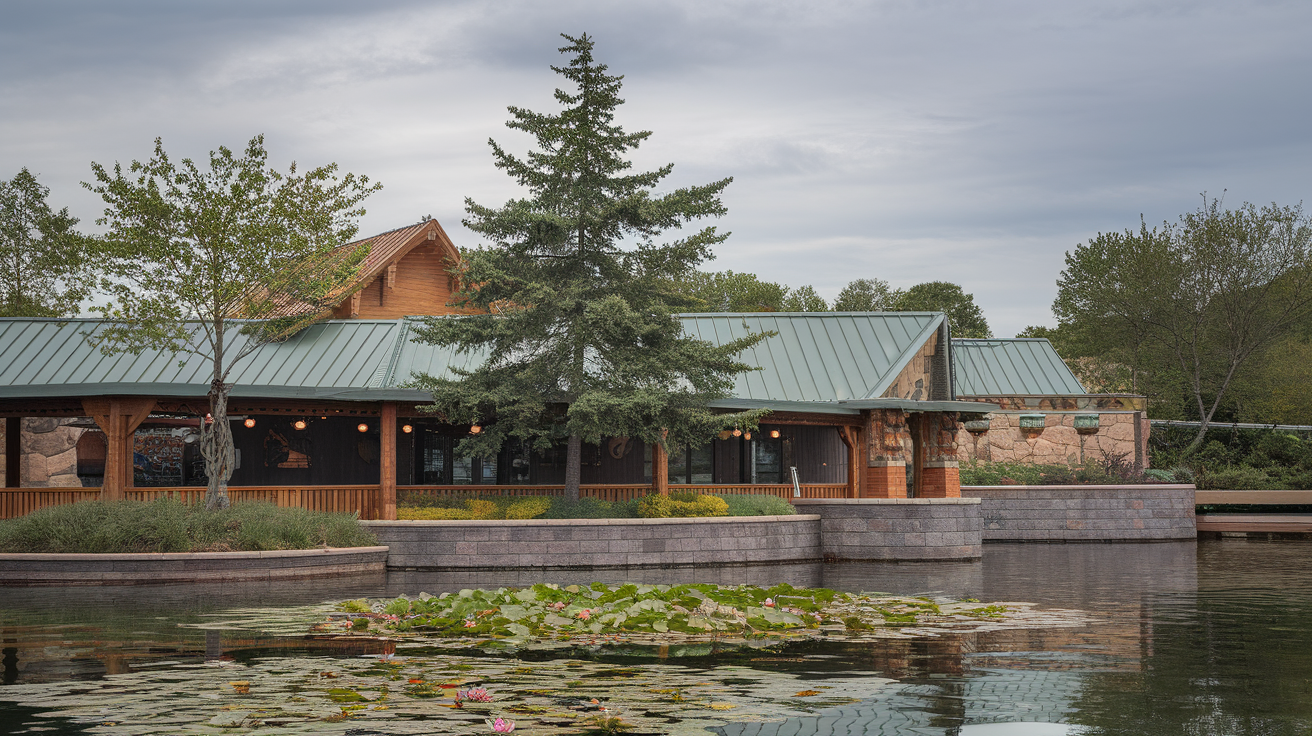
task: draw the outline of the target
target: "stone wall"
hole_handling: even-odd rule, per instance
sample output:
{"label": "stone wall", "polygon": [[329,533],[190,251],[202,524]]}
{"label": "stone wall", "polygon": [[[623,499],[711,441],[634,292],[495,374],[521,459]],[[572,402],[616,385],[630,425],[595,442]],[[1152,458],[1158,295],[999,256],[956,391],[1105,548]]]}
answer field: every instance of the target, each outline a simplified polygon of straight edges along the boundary
{"label": "stone wall", "polygon": [[362,521],[390,551],[388,568],[419,570],[533,568],[650,567],[810,561],[820,559],[820,521],[816,515],[655,519],[597,519],[474,521]]}
{"label": "stone wall", "polygon": [[385,546],[246,552],[81,554],[0,554],[0,586],[140,585],[148,585],[229,581],[270,581],[371,574],[382,575],[389,550]]}
{"label": "stone wall", "polygon": [[984,541],[1023,541],[1046,542],[1075,541],[1146,541],[1196,538],[1194,485],[1161,485],[1129,486],[1046,486],[962,487],[963,497],[980,499]]}
{"label": "stone wall", "polygon": [[[81,485],[77,473],[77,441],[85,430],[77,427],[65,426],[73,419],[45,418],[24,418],[22,425],[21,447],[23,455],[21,462],[22,473],[20,487],[76,487]],[[7,443],[0,439],[0,483],[5,483],[5,464],[4,451]],[[0,437],[4,436],[4,423],[0,421]]]}
{"label": "stone wall", "polygon": [[794,502],[800,511],[814,513],[820,516],[821,549],[825,560],[858,560],[903,561],[981,558],[981,502],[975,498],[896,498],[892,499],[799,499]]}
{"label": "stone wall", "polygon": [[1020,430],[1020,413],[994,413],[989,416],[990,426],[987,432],[974,434],[962,427],[957,432],[957,457],[961,462],[976,461],[1077,465],[1087,461],[1098,462],[1110,457],[1122,458],[1131,463],[1138,462],[1142,468],[1149,465],[1147,450],[1148,422],[1141,412],[1100,413],[1097,434],[1079,434],[1074,427],[1075,413],[1046,413],[1043,432],[1033,435]]}

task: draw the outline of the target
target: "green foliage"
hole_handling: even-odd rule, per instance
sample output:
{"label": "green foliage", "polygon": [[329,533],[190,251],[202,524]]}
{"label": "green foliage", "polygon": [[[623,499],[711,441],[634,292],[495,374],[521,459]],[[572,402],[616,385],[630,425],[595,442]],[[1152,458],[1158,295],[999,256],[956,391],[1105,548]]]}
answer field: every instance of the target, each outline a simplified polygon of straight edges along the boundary
{"label": "green foliage", "polygon": [[[676,493],[664,502],[649,502],[647,498],[615,502],[584,498],[574,501],[561,497],[472,496],[464,494],[437,496],[401,492],[398,499],[398,518],[405,520],[479,519],[487,520],[525,518],[559,519],[608,518],[644,518],[643,508],[662,517],[728,515],[733,516],[788,515],[796,514],[794,507],[785,500],[772,495],[750,494],[719,494],[700,496],[689,493]],[[723,507],[724,513],[705,513],[709,510],[718,512]]]}
{"label": "green foliage", "polygon": [[1159,482],[1163,479],[1135,473],[1132,466],[1120,458],[1110,458],[1102,461],[1091,461],[1077,466],[1000,462],[974,461],[962,464],[960,470],[962,486],[1049,485],[1092,485]]}
{"label": "green foliage", "polygon": [[371,546],[377,543],[372,534],[360,526],[354,515],[311,511],[298,508],[280,508],[264,502],[244,503],[210,513],[201,507],[164,499],[151,502],[120,501],[116,502],[88,501],[42,509],[15,519],[0,521],[0,552],[86,553],[245,551]]}
{"label": "green foliage", "polygon": [[[532,135],[538,147],[522,159],[490,141],[496,166],[528,190],[528,196],[493,209],[467,199],[465,225],[491,243],[467,253],[454,303],[470,313],[460,319],[430,319],[416,331],[416,340],[489,355],[480,367],[448,377],[420,376],[415,383],[435,396],[431,409],[455,423],[483,422],[484,431],[461,442],[461,454],[492,455],[511,438],[545,450],[567,439],[566,486],[569,497],[578,498],[581,444],[621,435],[673,447],[706,441],[724,426],[753,425],[761,412],[717,416],[706,407],[710,400],[727,395],[735,375],[752,369],[734,357],[765,336],[758,335],[718,346],[687,336],[675,314],[690,302],[675,281],[710,257],[710,248],[728,237],[709,226],[665,245],[654,242],[664,231],[727,212],[720,198],[730,179],[653,194],[673,165],[634,174],[626,155],[649,137],[649,132],[626,133],[614,120],[622,80],[593,60],[593,40],[584,34],[559,50],[572,56],[568,66],[552,68],[573,86],[554,95],[564,109],[549,115],[511,106],[508,127]],[[621,247],[626,240],[638,242],[632,250]]]}
{"label": "green foliage", "polygon": [[702,517],[727,516],[729,512],[728,505],[721,497],[686,493],[673,493],[668,496],[663,496],[656,494],[648,495],[638,503],[639,514],[645,518]]}
{"label": "green foliage", "polygon": [[898,297],[895,303],[895,311],[933,311],[946,313],[953,337],[968,338],[987,338],[993,336],[980,307],[975,304],[973,295],[965,293],[959,285],[948,282],[926,282],[912,287]]}
{"label": "green foliage", "polygon": [[822,312],[829,311],[829,307],[825,300],[817,294],[813,287],[809,285],[805,285],[792,290],[785,298],[783,304],[783,310],[787,312]]}
{"label": "green foliage", "polygon": [[73,229],[79,220],[69,215],[67,207],[55,212],[47,202],[48,190],[24,167],[10,181],[0,181],[0,287],[0,317],[68,317],[77,315],[82,300],[88,297],[94,282],[93,261],[88,252],[88,240]]}
{"label": "green foliage", "polygon": [[[227,506],[226,484],[236,463],[225,406],[233,386],[227,381],[237,363],[265,343],[283,340],[322,317],[326,310],[344,297],[370,247],[366,244],[347,252],[340,248],[357,233],[356,220],[365,213],[359,203],[381,187],[351,173],[338,179],[334,163],[299,173],[294,162],[286,175],[268,167],[262,136],[255,136],[240,156],[225,147],[210,153],[207,170],[187,158],[174,165],[157,137],[152,158],[109,169],[93,162],[94,183],[83,186],[102,197],[107,206],[97,223],[108,228],[97,247],[96,259],[109,275],[101,285],[112,301],[93,310],[102,312],[110,323],[87,338],[106,352],[138,353],[145,348],[198,356],[212,365],[210,399],[211,424],[202,425],[201,449],[210,483],[206,506]],[[254,320],[228,324],[237,316]]]}
{"label": "green foliage", "polygon": [[757,494],[717,494],[727,504],[729,516],[756,516],[793,515],[797,513],[795,507],[785,499],[773,495]]}
{"label": "green foliage", "polygon": [[1179,412],[1203,422],[1184,451],[1189,454],[1203,446],[1209,423],[1230,397],[1236,381],[1245,382],[1250,362],[1293,334],[1312,318],[1312,226],[1300,207],[1242,205],[1234,210],[1223,209],[1218,200],[1206,200],[1200,208],[1160,227],[1101,234],[1067,254],[1053,309],[1074,353],[1105,358],[1129,366],[1134,380],[1153,399],[1157,417]]}
{"label": "green foliage", "polygon": [[716,272],[693,271],[678,277],[679,286],[694,300],[691,308],[697,311],[722,312],[775,312],[784,311],[784,303],[789,293],[789,287],[773,282],[763,282],[753,274],[730,271]]}
{"label": "green foliage", "polygon": [[903,290],[891,288],[888,282],[876,278],[872,279],[857,279],[847,284],[839,294],[833,305],[833,310],[837,312],[854,312],[895,311],[897,304],[904,295]]}

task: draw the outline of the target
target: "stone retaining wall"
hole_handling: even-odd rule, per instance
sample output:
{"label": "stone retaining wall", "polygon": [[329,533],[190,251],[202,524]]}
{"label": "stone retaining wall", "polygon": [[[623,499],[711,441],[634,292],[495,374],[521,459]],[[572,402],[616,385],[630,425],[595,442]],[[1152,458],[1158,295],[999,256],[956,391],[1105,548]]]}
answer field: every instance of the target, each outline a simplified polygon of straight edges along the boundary
{"label": "stone retaining wall", "polygon": [[389,549],[383,545],[368,547],[248,552],[107,554],[0,554],[0,586],[136,585],[141,584],[197,583],[227,581],[266,581],[384,573]]}
{"label": "stone retaining wall", "polygon": [[1042,486],[962,487],[962,496],[982,499],[983,541],[1146,541],[1196,538],[1194,485],[1161,484],[1128,486]]}
{"label": "stone retaining wall", "polygon": [[822,554],[826,560],[861,560],[900,561],[974,559],[982,557],[981,518],[981,501],[974,498],[954,498],[864,499],[800,499],[793,501],[799,510],[819,514]]}
{"label": "stone retaining wall", "polygon": [[537,568],[643,567],[792,562],[820,559],[820,517],[812,515],[651,519],[508,520],[502,521],[362,521],[390,550],[388,568],[411,570]]}

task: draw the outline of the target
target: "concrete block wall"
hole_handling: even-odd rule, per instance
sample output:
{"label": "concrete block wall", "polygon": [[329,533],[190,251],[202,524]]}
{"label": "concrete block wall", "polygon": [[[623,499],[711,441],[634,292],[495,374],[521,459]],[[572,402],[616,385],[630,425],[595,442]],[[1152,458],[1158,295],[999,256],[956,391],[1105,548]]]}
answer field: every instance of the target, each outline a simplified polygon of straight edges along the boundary
{"label": "concrete block wall", "polygon": [[820,558],[820,519],[816,515],[651,519],[518,520],[495,521],[362,521],[390,551],[388,565],[392,569],[492,569],[549,567],[670,566],[812,561]]}
{"label": "concrete block wall", "polygon": [[389,549],[381,546],[369,547],[244,552],[80,554],[10,553],[0,554],[0,586],[145,585],[231,581],[277,581],[324,577],[344,577],[384,573]]}
{"label": "concrete block wall", "polygon": [[815,513],[820,517],[821,548],[825,560],[923,560],[974,559],[982,556],[981,503],[978,499],[944,498],[891,499],[799,499],[794,502],[799,511]]}
{"label": "concrete block wall", "polygon": [[1038,486],[962,487],[962,497],[980,498],[984,541],[1145,541],[1196,538],[1194,485],[1163,485],[1129,486]]}

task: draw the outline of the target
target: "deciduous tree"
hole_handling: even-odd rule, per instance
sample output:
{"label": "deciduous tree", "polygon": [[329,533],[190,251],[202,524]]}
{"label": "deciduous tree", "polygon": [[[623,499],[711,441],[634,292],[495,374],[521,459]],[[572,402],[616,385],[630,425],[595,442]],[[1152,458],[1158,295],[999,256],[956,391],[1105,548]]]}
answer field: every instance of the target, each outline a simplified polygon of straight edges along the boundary
{"label": "deciduous tree", "polygon": [[877,278],[854,280],[848,283],[839,294],[833,305],[833,310],[839,312],[855,312],[888,311],[895,309],[897,303],[904,293],[900,290],[891,288],[888,282]]}
{"label": "deciduous tree", "polygon": [[361,202],[381,186],[349,173],[339,178],[335,163],[300,172],[294,162],[285,175],[268,166],[262,135],[254,137],[240,155],[224,147],[210,153],[207,170],[187,158],[174,165],[157,138],[151,159],[109,169],[93,162],[94,183],[84,185],[105,199],[104,217],[96,222],[109,228],[98,249],[111,278],[103,282],[113,301],[99,309],[111,323],[90,339],[106,352],[154,349],[204,358],[212,367],[208,396],[211,422],[202,422],[201,448],[209,483],[205,502],[210,509],[228,506],[227,486],[236,460],[227,413],[232,368],[262,345],[286,339],[320,318],[346,295],[370,244],[348,249],[341,247],[356,235]]}
{"label": "deciduous tree", "polygon": [[958,284],[938,281],[917,284],[898,297],[894,304],[894,311],[938,311],[946,314],[954,337],[971,338],[986,338],[993,336],[980,307],[975,304],[973,295],[966,293]]}
{"label": "deciduous tree", "polygon": [[1207,428],[1246,363],[1285,338],[1312,317],[1312,225],[1300,207],[1243,205],[1233,210],[1224,209],[1218,200],[1205,200],[1202,207],[1181,217],[1178,223],[1150,229],[1142,221],[1139,230],[1102,234],[1066,255],[1066,267],[1058,281],[1059,294],[1053,308],[1063,327],[1071,324],[1086,341],[1115,346],[1139,366],[1149,361],[1149,370],[1173,370],[1179,373],[1201,427],[1186,453],[1196,450],[1205,438]]}
{"label": "deciduous tree", "polygon": [[10,181],[0,181],[0,272],[0,317],[66,317],[76,315],[83,300],[89,295],[95,279],[86,239],[73,229],[79,220],[70,215],[66,207],[56,211],[48,204],[49,189],[43,185],[24,167]]}

